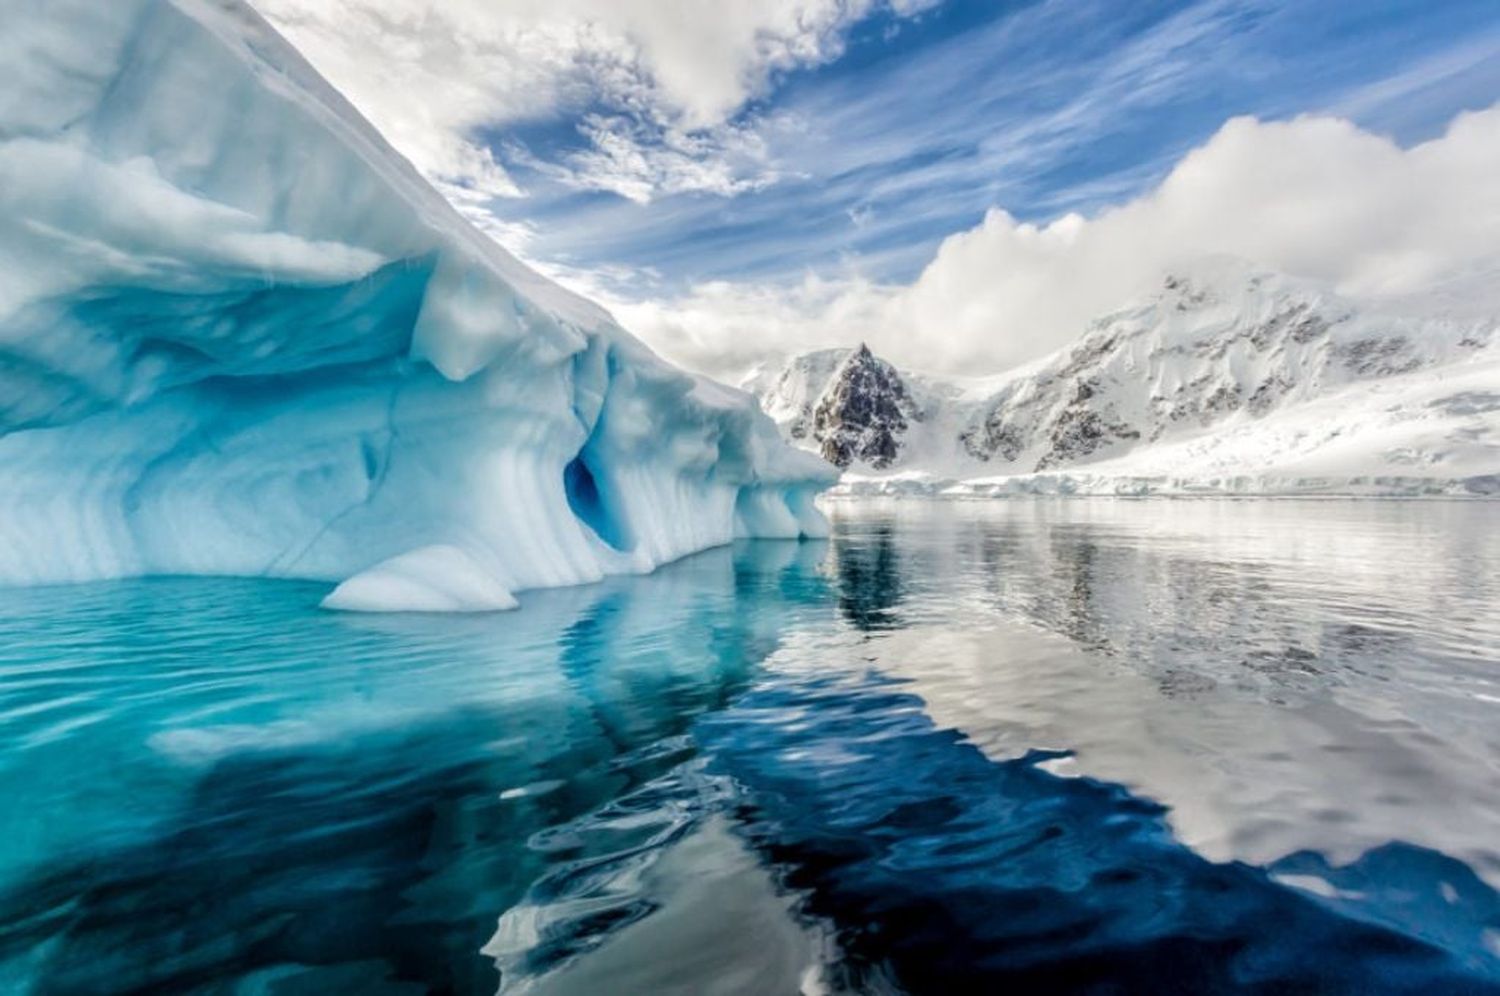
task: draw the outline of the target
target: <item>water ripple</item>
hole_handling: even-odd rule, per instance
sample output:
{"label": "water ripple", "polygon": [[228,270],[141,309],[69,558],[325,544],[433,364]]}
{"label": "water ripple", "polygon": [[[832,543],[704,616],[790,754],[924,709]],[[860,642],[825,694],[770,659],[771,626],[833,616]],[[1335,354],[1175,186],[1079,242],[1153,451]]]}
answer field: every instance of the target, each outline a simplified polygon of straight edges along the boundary
{"label": "water ripple", "polygon": [[1100,501],[844,507],[831,544],[749,543],[590,588],[527,594],[518,612],[470,619],[354,618],[317,611],[324,585],[250,580],[165,579],[2,593],[0,612],[0,976],[4,992],[308,991],[722,994],[1037,992],[1497,992],[1500,956],[1500,507],[1486,504]]}

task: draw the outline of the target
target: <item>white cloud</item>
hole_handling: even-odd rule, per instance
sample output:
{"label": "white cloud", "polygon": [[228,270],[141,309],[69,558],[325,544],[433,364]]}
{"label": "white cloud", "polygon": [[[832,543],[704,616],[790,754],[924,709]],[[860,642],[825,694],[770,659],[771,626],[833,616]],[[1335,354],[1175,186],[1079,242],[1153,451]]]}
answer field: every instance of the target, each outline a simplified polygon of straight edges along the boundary
{"label": "white cloud", "polygon": [[[847,204],[848,229],[869,232],[910,223],[915,210],[937,218],[970,210],[953,199],[981,179],[1003,200],[1034,173],[1086,152],[1089,139],[1127,108],[1194,85],[1206,38],[1218,47],[1242,5],[1232,0],[1189,8],[1080,75],[1075,97],[1041,117],[1020,113],[1005,90],[965,99],[982,70],[1034,25],[1023,16],[917,62],[891,86],[910,99],[895,106],[888,91],[861,93],[855,83],[832,88],[829,107],[815,101],[763,119],[743,111],[783,70],[835,58],[847,27],[880,6],[910,15],[934,0],[269,0],[251,0],[473,221],[519,253],[537,236],[529,225],[498,221],[486,207],[493,198],[521,193],[477,133],[535,120],[578,120],[586,146],[558,161],[526,165],[570,186],[610,191],[638,203],[685,191],[731,196],[793,174],[848,175],[864,187]],[[595,296],[664,353],[695,368],[731,375],[752,359],[861,339],[908,366],[962,372],[992,372],[1052,350],[1187,259],[1224,252],[1366,295],[1421,290],[1449,271],[1500,252],[1500,110],[1463,117],[1440,139],[1407,149],[1328,116],[1273,123],[1237,118],[1177,163],[1157,189],[1111,209],[1031,226],[995,208],[978,227],[949,237],[911,286],[882,285],[851,271],[783,284],[708,283],[671,297],[651,278],[547,268],[559,278]],[[1461,73],[1486,51],[1480,41],[1334,103],[1348,114]],[[915,148],[941,147],[978,120],[988,137],[972,157],[935,157],[931,166],[892,173],[864,172]],[[1119,196],[1118,173],[1066,191],[1051,203],[1080,204]],[[1071,8],[1050,3],[1035,9],[1039,23],[1056,24]],[[714,212],[714,205],[684,199],[672,208],[680,212]],[[796,258],[797,241],[820,233],[787,234],[787,258]],[[803,197],[845,196],[821,185]],[[1025,64],[1027,83],[1048,67]],[[892,126],[893,106],[908,116]],[[774,247],[775,231],[757,237]]]}
{"label": "white cloud", "polygon": [[476,132],[602,103],[614,113],[587,119],[583,130],[592,148],[553,167],[573,185],[616,192],[639,201],[659,193],[698,190],[728,195],[772,178],[753,136],[726,123],[780,71],[837,57],[845,28],[882,5],[901,15],[914,14],[937,0],[477,0],[251,0],[420,170],[447,192],[466,191],[490,197],[521,193]]}
{"label": "white cloud", "polygon": [[765,187],[776,179],[763,139],[753,127],[725,123],[692,132],[660,120],[643,120],[623,115],[591,115],[584,117],[579,129],[591,142],[587,149],[568,155],[562,163],[531,162],[532,167],[574,187],[611,192],[641,205],[658,196],[694,192],[728,196]]}
{"label": "white cloud", "polygon": [[618,321],[675,363],[732,381],[755,363],[813,349],[848,344],[865,339],[884,349],[885,336],[876,332],[887,327],[899,292],[855,277],[829,281],[810,275],[792,288],[715,282],[696,286],[690,294],[670,300],[629,300],[613,294],[611,287],[566,273],[554,276],[609,308]]}
{"label": "white cloud", "polygon": [[1156,190],[1087,219],[1072,213],[1043,226],[1019,222],[998,208],[973,229],[948,237],[914,284],[884,287],[853,277],[781,287],[711,283],[673,300],[641,303],[603,297],[628,326],[677,361],[726,376],[753,360],[825,345],[863,341],[899,362],[921,369],[966,373],[994,372],[1045,354],[1077,336],[1089,320],[1148,290],[1165,272],[1210,255],[1228,254],[1290,274],[1325,280],[1354,297],[1392,296],[1423,291],[1460,272],[1500,260],[1500,106],[1458,117],[1440,138],[1407,149],[1338,118],[1304,117],[1282,123],[1232,118],[1207,142],[1182,158]]}

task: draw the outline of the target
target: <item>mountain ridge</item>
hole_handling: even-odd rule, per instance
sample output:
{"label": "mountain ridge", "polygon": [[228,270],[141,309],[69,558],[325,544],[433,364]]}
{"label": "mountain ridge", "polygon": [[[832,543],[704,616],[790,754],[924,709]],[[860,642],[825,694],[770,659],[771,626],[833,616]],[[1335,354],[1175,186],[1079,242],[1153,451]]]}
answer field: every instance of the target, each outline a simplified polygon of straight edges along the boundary
{"label": "mountain ridge", "polygon": [[[1500,338],[1496,319],[1417,300],[1395,308],[1356,302],[1314,282],[1256,270],[1236,260],[1213,260],[1164,278],[1155,294],[1093,321],[1074,344],[1005,375],[965,380],[900,370],[869,352],[849,371],[858,351],[822,350],[795,357],[777,372],[762,367],[743,381],[794,444],[815,450],[846,470],[843,492],[1069,490],[1179,493],[1201,491],[1400,493],[1488,493],[1500,470]],[[818,420],[813,413],[836,411],[842,416]]]}

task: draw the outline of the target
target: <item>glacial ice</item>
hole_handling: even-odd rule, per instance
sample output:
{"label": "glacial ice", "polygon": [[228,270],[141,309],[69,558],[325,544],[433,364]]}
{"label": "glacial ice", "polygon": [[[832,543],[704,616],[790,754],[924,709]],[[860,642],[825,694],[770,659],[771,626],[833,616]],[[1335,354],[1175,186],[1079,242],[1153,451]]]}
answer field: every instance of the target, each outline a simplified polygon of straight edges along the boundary
{"label": "glacial ice", "polygon": [[738,536],[815,536],[827,528],[812,499],[834,476],[820,460],[787,447],[748,396],[675,370],[618,327],[608,314],[529,270],[461,218],[307,63],[240,0],[0,0],[0,410],[0,583],[31,584],[150,574],[231,574],[303,577],[342,582],[327,604],[350,609],[478,609],[514,605],[513,592],[639,571]]}

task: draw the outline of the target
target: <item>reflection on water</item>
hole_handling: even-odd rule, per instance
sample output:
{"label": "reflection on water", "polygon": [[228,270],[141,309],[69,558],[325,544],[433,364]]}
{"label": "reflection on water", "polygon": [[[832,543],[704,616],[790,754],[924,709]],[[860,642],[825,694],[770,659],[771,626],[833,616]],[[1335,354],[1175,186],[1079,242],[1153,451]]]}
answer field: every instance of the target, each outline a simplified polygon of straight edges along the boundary
{"label": "reflection on water", "polygon": [[309,988],[494,992],[497,970],[480,952],[500,916],[560,855],[530,846],[532,835],[617,800],[690,757],[693,717],[726,705],[797,615],[780,590],[817,585],[820,548],[761,543],[753,549],[716,551],[653,577],[533,596],[525,611],[483,618],[351,617],[317,611],[321,586],[238,581],[169,580],[7,593],[0,635],[4,728],[0,789],[10,801],[0,825],[0,991],[162,991],[236,980],[289,992]]}
{"label": "reflection on water", "polygon": [[830,544],[751,543],[689,559],[651,576],[527,596],[520,611],[482,618],[346,617],[317,611],[317,584],[177,579],[2,593],[0,609],[0,847],[0,990],[22,992],[386,992],[752,994],[835,992],[1500,992],[1500,507],[1457,503],[1079,501],[838,506]]}
{"label": "reflection on water", "polygon": [[894,609],[904,598],[903,578],[900,570],[893,523],[878,519],[855,532],[852,528],[834,548],[833,562],[837,578],[838,604],[842,614],[849,624],[863,631],[891,630],[900,626],[900,619]]}
{"label": "reflection on water", "polygon": [[[998,763],[926,717],[919,699],[884,679],[848,682],[813,678],[748,693],[734,708],[707,721],[704,737],[720,768],[744,783],[755,802],[745,818],[747,831],[808,897],[806,909],[837,924],[844,984],[863,992],[890,981],[919,992],[1089,992],[1196,993],[1252,990],[1365,993],[1478,991],[1494,966],[1482,933],[1500,912],[1497,897],[1457,860],[1404,844],[1389,845],[1340,872],[1355,895],[1382,894],[1408,904],[1403,887],[1418,885],[1424,905],[1439,897],[1439,882],[1455,891],[1440,934],[1394,929],[1378,916],[1337,909],[1247,864],[1214,864],[1173,840],[1160,805],[1093,778],[1061,778],[1040,767],[1053,755],[1036,752]],[[813,711],[822,722],[795,722]]]}

